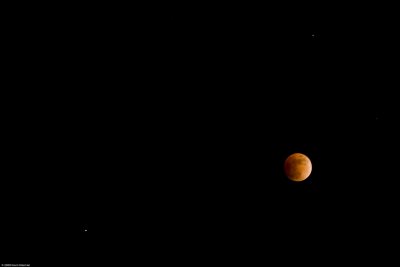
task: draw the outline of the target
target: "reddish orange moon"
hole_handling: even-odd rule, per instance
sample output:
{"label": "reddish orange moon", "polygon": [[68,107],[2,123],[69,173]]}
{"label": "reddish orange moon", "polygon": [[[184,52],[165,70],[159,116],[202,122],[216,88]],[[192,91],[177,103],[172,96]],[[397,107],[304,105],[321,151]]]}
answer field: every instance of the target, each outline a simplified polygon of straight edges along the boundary
{"label": "reddish orange moon", "polygon": [[312,165],[310,160],[306,155],[299,153],[295,153],[291,155],[285,160],[284,166],[284,170],[287,177],[291,180],[297,182],[303,181],[308,178],[311,173],[312,169]]}

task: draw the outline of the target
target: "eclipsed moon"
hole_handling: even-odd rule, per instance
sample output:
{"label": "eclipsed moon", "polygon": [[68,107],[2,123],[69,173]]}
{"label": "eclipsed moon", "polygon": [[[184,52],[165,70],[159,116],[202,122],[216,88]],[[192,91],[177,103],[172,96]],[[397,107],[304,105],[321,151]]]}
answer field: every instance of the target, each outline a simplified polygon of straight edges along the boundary
{"label": "eclipsed moon", "polygon": [[312,165],[310,160],[306,155],[299,153],[295,153],[291,155],[285,160],[284,166],[284,170],[286,175],[290,180],[298,182],[303,181],[308,178],[311,173],[312,169]]}

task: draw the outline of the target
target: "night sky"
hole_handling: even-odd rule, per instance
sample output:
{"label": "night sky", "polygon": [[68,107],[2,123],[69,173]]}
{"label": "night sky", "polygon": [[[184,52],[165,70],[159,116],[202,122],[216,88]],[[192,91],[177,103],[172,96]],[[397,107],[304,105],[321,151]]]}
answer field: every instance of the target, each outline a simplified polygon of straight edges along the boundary
{"label": "night sky", "polygon": [[[303,256],[306,262],[311,262],[314,254],[339,261],[350,255],[355,259],[359,256],[353,247],[366,251],[372,250],[387,236],[395,233],[395,220],[397,172],[395,152],[398,146],[396,120],[395,89],[397,85],[395,70],[396,47],[398,34],[393,29],[393,17],[387,13],[345,9],[336,14],[335,8],[284,9],[270,15],[265,7],[236,9],[223,8],[213,12],[192,12],[174,14],[166,18],[159,32],[160,40],[154,44],[163,43],[161,55],[162,84],[168,84],[159,101],[168,112],[158,117],[164,141],[171,142],[163,147],[166,157],[172,151],[177,154],[173,166],[167,168],[169,174],[161,179],[161,187],[172,186],[165,199],[174,199],[160,207],[160,220],[169,221],[167,225],[185,233],[182,242],[199,242],[199,250],[206,255],[230,255],[235,250],[241,255],[264,258],[272,254],[293,252],[292,260]],[[312,160],[313,170],[309,179],[301,183],[289,182],[282,171],[285,158],[295,152],[305,153]],[[333,250],[329,249],[334,242],[340,246]],[[162,102],[166,95],[173,101]],[[172,239],[165,226],[165,234]]]}
{"label": "night sky", "polygon": [[[6,98],[3,111],[5,126],[4,162],[7,167],[2,177],[2,213],[6,219],[2,221],[2,232],[12,244],[9,250],[15,253],[17,246],[32,263],[37,250],[79,257],[88,253],[87,260],[103,248],[104,239],[132,241],[139,232],[149,236],[142,248],[165,250],[164,260],[184,254],[186,258],[205,260],[212,256],[228,259],[264,259],[283,254],[282,260],[315,262],[317,255],[340,262],[349,255],[356,260],[358,256],[355,246],[366,253],[381,245],[384,239],[396,234],[398,120],[396,104],[398,43],[395,17],[387,10],[369,7],[357,8],[298,4],[290,7],[232,6],[177,6],[142,12],[126,10],[96,17],[56,26],[43,19],[39,27],[9,19],[15,30],[11,30],[10,53],[6,77],[12,77],[7,86],[16,89],[40,85],[47,90],[14,93]],[[283,173],[284,160],[295,151],[308,155],[313,165],[311,176],[302,183],[290,182]],[[140,152],[139,158],[147,162],[145,175],[136,174],[138,161],[132,157],[139,145],[145,145],[145,152]],[[142,220],[150,230],[132,227]],[[23,48],[27,40],[31,42],[30,51]],[[52,40],[43,46],[39,40]],[[137,210],[144,210],[146,215],[138,215]],[[141,133],[146,137],[134,138]]]}
{"label": "night sky", "polygon": [[102,111],[94,106],[100,94],[92,95],[93,86],[87,86],[87,82],[94,79],[97,73],[94,67],[88,67],[88,62],[96,62],[89,59],[96,49],[89,44],[93,41],[93,33],[83,34],[86,26],[75,19],[73,23],[65,17],[63,12],[34,12],[38,7],[20,6],[16,8],[3,9],[8,15],[2,16],[3,46],[3,62],[1,103],[2,139],[2,168],[0,183],[1,214],[0,233],[2,244],[0,263],[29,263],[33,266],[60,265],[50,259],[65,257],[64,262],[86,255],[89,247],[87,236],[90,232],[90,222],[93,212],[90,208],[94,175],[100,148],[97,144],[99,139],[98,122]]}

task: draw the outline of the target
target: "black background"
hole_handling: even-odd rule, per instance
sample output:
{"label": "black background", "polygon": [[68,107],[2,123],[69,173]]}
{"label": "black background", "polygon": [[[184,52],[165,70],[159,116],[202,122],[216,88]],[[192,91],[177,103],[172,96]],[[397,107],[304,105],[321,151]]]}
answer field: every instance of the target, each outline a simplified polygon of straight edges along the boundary
{"label": "black background", "polygon": [[[77,257],[96,258],[96,252],[122,242],[132,243],[138,235],[144,234],[148,238],[141,248],[168,253],[149,256],[149,260],[176,258],[205,259],[213,255],[225,260],[241,258],[245,261],[283,255],[281,259],[317,261],[317,255],[340,261],[349,255],[357,261],[357,250],[372,251],[388,236],[396,233],[395,222],[396,189],[397,109],[395,104],[397,43],[396,22],[389,9],[365,6],[361,8],[308,4],[292,6],[246,6],[230,4],[226,6],[162,6],[108,9],[103,13],[93,7],[87,9],[79,8],[76,17],[67,12],[49,12],[50,19],[30,14],[23,21],[10,16],[5,27],[10,34],[5,52],[8,60],[3,73],[8,94],[2,99],[4,130],[2,193],[2,232],[12,252],[41,260],[48,256],[36,252],[51,251],[60,258]],[[295,151],[309,156],[313,164],[313,173],[304,183],[291,183],[283,174],[283,161]],[[90,237],[82,231],[86,226],[94,232]],[[146,228],[134,227],[137,222],[144,222]],[[136,173],[139,165],[145,168],[145,173]],[[139,146],[146,149],[135,158]]]}
{"label": "black background", "polygon": [[2,50],[1,135],[2,139],[1,150],[2,167],[1,178],[1,220],[0,231],[2,247],[0,263],[29,263],[33,266],[58,265],[64,262],[72,262],[81,257],[82,263],[90,251],[87,236],[90,232],[90,222],[93,215],[94,173],[103,168],[98,160],[105,146],[99,146],[101,130],[98,123],[105,118],[100,95],[104,92],[99,89],[94,93],[95,81],[103,81],[107,77],[99,78],[101,67],[96,56],[98,49],[96,29],[89,31],[91,21],[86,12],[70,14],[66,8],[22,5],[15,7],[5,7],[2,19]]}
{"label": "black background", "polygon": [[[339,261],[346,259],[357,261],[360,251],[376,254],[375,248],[389,235],[395,235],[396,175],[396,160],[393,154],[397,149],[396,108],[393,102],[396,83],[393,63],[396,53],[397,36],[393,30],[393,18],[388,10],[308,6],[275,8],[264,6],[197,7],[183,12],[179,8],[163,17],[152,34],[149,58],[156,58],[150,80],[155,90],[152,96],[156,129],[151,136],[153,144],[163,152],[156,154],[162,165],[153,169],[162,170],[160,178],[155,175],[152,184],[161,200],[152,202],[157,208],[157,219],[152,221],[153,231],[162,237],[164,248],[172,242],[186,247],[185,252],[194,253],[197,257],[218,256],[225,259],[256,259],[282,255],[282,259],[303,260],[316,263],[319,256]],[[292,183],[285,178],[282,167],[284,159],[296,151],[309,156],[313,164],[313,173],[304,183]]]}

